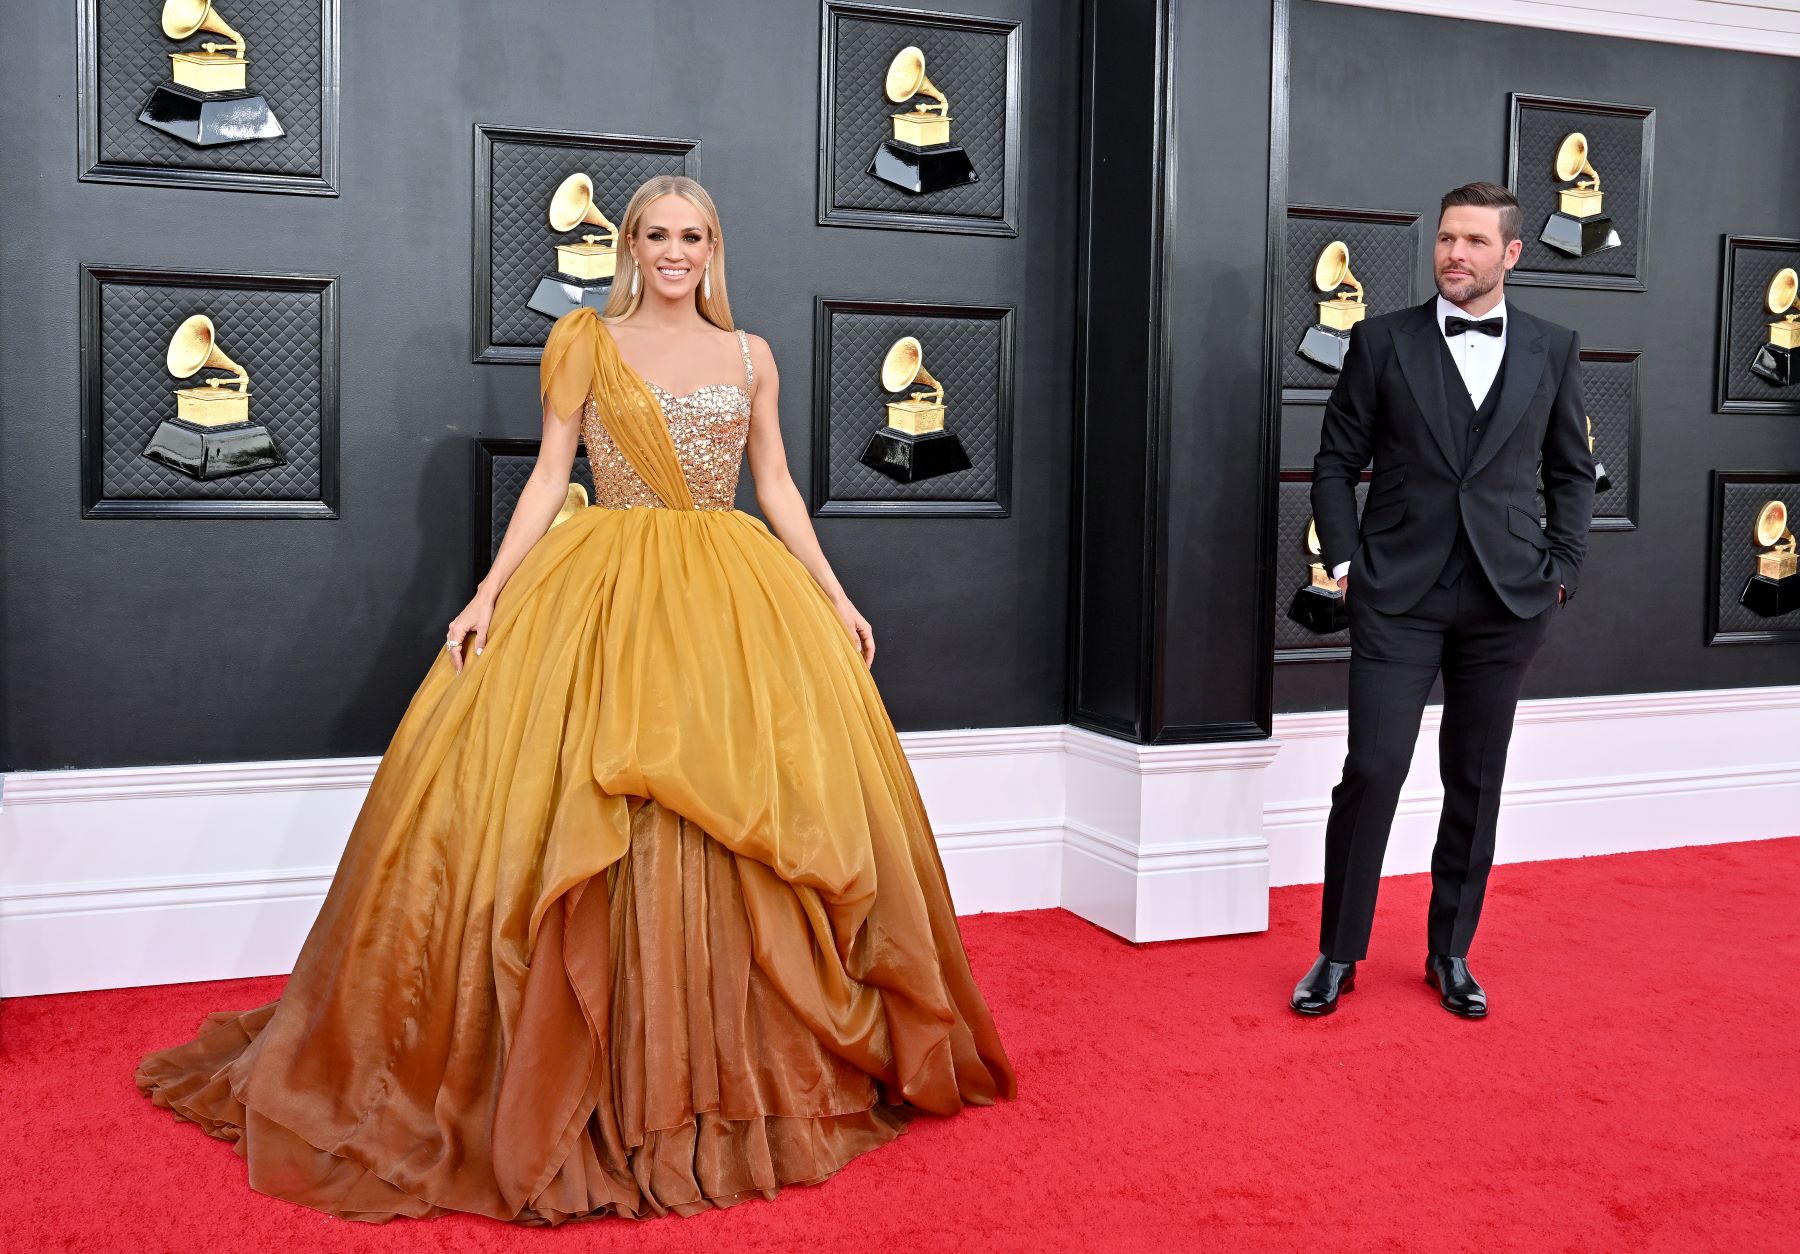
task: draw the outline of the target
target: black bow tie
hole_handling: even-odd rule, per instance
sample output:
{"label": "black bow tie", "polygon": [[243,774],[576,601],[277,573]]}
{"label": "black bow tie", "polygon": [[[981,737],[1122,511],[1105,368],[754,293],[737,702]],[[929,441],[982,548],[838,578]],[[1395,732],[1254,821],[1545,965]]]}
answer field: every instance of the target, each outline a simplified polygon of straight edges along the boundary
{"label": "black bow tie", "polygon": [[1504,317],[1495,317],[1479,320],[1473,320],[1453,315],[1446,315],[1444,322],[1444,334],[1448,337],[1453,337],[1472,330],[1493,337],[1502,336],[1504,325]]}

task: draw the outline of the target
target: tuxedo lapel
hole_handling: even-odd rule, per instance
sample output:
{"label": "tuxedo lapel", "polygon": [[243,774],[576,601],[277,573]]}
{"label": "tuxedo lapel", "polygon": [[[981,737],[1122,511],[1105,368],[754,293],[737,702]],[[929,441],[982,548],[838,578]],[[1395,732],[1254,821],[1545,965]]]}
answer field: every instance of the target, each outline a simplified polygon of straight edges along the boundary
{"label": "tuxedo lapel", "polygon": [[1448,463],[1460,472],[1462,464],[1446,410],[1444,384],[1444,356],[1435,317],[1436,297],[1415,308],[1412,315],[1393,331],[1396,356],[1417,408]]}
{"label": "tuxedo lapel", "polygon": [[1508,317],[1512,323],[1508,330],[1503,360],[1501,392],[1497,407],[1487,430],[1477,443],[1467,473],[1471,477],[1480,471],[1503,445],[1520,422],[1527,404],[1536,391],[1547,361],[1544,338],[1535,320],[1509,306]]}

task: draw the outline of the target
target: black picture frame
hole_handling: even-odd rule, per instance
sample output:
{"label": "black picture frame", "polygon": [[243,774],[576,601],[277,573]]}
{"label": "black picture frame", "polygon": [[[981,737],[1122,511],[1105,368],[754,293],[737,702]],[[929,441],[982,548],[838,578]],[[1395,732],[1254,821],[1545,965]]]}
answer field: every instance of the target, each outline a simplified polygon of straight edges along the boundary
{"label": "black picture frame", "polygon": [[[1275,620],[1273,658],[1276,665],[1347,661],[1351,655],[1347,632],[1318,638],[1318,644],[1281,644],[1282,639],[1303,639],[1304,629],[1293,628],[1286,618],[1289,601],[1300,584],[1300,555],[1292,544],[1283,548],[1280,542],[1282,534],[1294,525],[1293,509],[1297,500],[1306,501],[1302,520],[1311,518],[1310,489],[1312,474],[1310,468],[1289,467],[1279,470],[1276,498],[1277,523],[1274,532],[1277,549],[1274,616]],[[1372,472],[1366,469],[1360,475],[1357,491],[1359,516],[1366,499]],[[1292,491],[1293,485],[1306,485],[1304,494]]]}
{"label": "black picture frame", "polygon": [[[473,129],[473,242],[472,251],[471,360],[477,364],[508,363],[535,363],[542,358],[542,345],[496,344],[494,338],[493,264],[494,260],[493,166],[495,146],[502,143],[560,148],[587,148],[599,153],[656,154],[681,158],[681,173],[699,178],[698,139],[659,137],[475,123]],[[544,321],[546,336],[551,323]]]}
{"label": "black picture frame", "polygon": [[[1395,311],[1418,303],[1421,216],[1418,212],[1309,205],[1288,205],[1285,211],[1286,220],[1333,221],[1361,225],[1408,227],[1411,238],[1404,301],[1391,307],[1370,308],[1372,314]],[[1303,257],[1298,249],[1283,248],[1284,266],[1296,267],[1296,273],[1282,275],[1282,297],[1275,314],[1280,332],[1287,333],[1285,307],[1294,282],[1304,282],[1306,290],[1311,292],[1311,270],[1314,260]],[[1285,382],[1281,388],[1281,404],[1324,404],[1331,394],[1331,387],[1288,386]],[[1295,345],[1277,340],[1276,350],[1281,367],[1278,372],[1285,377]],[[1352,252],[1352,272],[1355,268],[1355,256]]]}
{"label": "black picture frame", "polygon": [[[1714,410],[1723,414],[1800,415],[1800,384],[1794,385],[1792,399],[1746,396],[1741,394],[1742,384],[1734,384],[1734,361],[1744,328],[1738,323],[1741,283],[1748,282],[1755,289],[1756,283],[1740,274],[1739,263],[1741,255],[1763,251],[1785,252],[1800,260],[1800,238],[1727,234],[1723,238],[1715,368]],[[1764,308],[1759,288],[1755,305]]]}
{"label": "black picture frame", "polygon": [[[1613,363],[1629,365],[1631,370],[1630,399],[1627,419],[1629,426],[1627,445],[1625,452],[1625,482],[1623,486],[1623,512],[1615,514],[1594,514],[1590,524],[1590,531],[1627,531],[1637,529],[1640,494],[1640,457],[1642,433],[1641,350],[1629,350],[1583,347],[1578,354],[1582,363]],[[1601,450],[1600,459],[1603,464],[1606,460],[1605,451]]]}
{"label": "black picture frame", "polygon": [[[204,517],[255,518],[334,518],[338,517],[340,379],[337,298],[338,276],[286,272],[263,273],[158,269],[84,263],[80,266],[81,515],[83,519]],[[157,286],[317,293],[319,298],[319,493],[310,499],[262,499],[222,497],[149,499],[108,497],[105,490],[105,440],[101,425],[103,417],[105,351],[102,311],[103,287],[113,283]]]}
{"label": "black picture frame", "polygon": [[[505,530],[494,526],[496,465],[502,458],[527,457],[535,460],[541,448],[541,440],[537,438],[493,437],[477,436],[472,439],[472,484],[475,503],[472,541],[475,570],[479,575],[492,565],[496,548]],[[578,446],[572,472],[574,481],[581,482],[588,490],[591,503],[594,497],[594,484],[585,444]],[[506,510],[509,521],[512,510]]]}
{"label": "black picture frame", "polygon": [[[274,173],[265,171],[204,169],[102,158],[101,109],[103,67],[99,63],[99,0],[79,0],[77,11],[77,49],[78,69],[76,89],[78,181],[131,184],[205,190],[335,197],[339,195],[340,0],[320,0],[320,167],[318,175]],[[156,22],[156,7],[145,5],[145,18],[150,24]]]}
{"label": "black picture frame", "polygon": [[[1015,306],[952,302],[873,300],[819,296],[815,302],[813,402],[813,436],[811,490],[813,516],[911,516],[1005,518],[1010,515],[1015,352]],[[999,323],[996,371],[995,418],[995,489],[991,499],[963,500],[838,498],[831,495],[832,395],[832,318],[835,313],[867,314],[925,319],[936,317],[991,319]]]}
{"label": "black picture frame", "polygon": [[[1019,21],[906,8],[824,0],[821,13],[819,141],[817,220],[821,226],[845,226],[1010,237],[1019,235],[1019,175],[1022,123],[1021,79],[1023,59]],[[997,217],[938,211],[923,207],[917,210],[892,210],[841,205],[834,161],[841,138],[834,106],[839,24],[849,18],[937,29],[999,35],[1006,38],[1006,82],[1004,91],[1003,154],[1001,209]]]}
{"label": "black picture frame", "polygon": [[[1721,620],[1720,604],[1748,576],[1723,570],[1724,530],[1728,488],[1734,485],[1749,484],[1781,485],[1791,489],[1786,498],[1792,510],[1800,505],[1800,469],[1785,471],[1712,471],[1709,510],[1709,527],[1706,646],[1754,644],[1800,644],[1800,613],[1782,616],[1796,619],[1793,627],[1743,630],[1723,627]],[[1748,547],[1747,538],[1739,536],[1739,542]]]}
{"label": "black picture frame", "polygon": [[[1529,266],[1524,255],[1508,276],[1508,284],[1634,291],[1647,291],[1655,121],[1655,107],[1602,102],[1519,93],[1510,93],[1506,186],[1518,194],[1522,115],[1529,109],[1638,120],[1641,134],[1638,174],[1638,211],[1631,229],[1635,243],[1635,264],[1631,274],[1592,273],[1576,268],[1546,268]],[[1538,236],[1539,224],[1527,220],[1521,224],[1521,234],[1527,241],[1527,255]]]}

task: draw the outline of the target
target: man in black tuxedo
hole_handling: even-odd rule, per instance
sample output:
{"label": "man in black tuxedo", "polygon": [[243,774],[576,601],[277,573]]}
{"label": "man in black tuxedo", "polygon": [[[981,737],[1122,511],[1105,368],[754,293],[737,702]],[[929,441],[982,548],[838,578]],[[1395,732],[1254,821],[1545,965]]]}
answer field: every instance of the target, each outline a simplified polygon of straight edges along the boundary
{"label": "man in black tuxedo", "polygon": [[[1445,682],[1439,757],[1445,796],[1433,857],[1426,974],[1446,1009],[1472,1019],[1487,1014],[1487,997],[1466,964],[1492,862],[1505,759],[1523,675],[1580,576],[1595,495],[1595,463],[1587,441],[1577,334],[1506,305],[1503,278],[1521,254],[1519,205],[1510,190],[1476,182],[1447,193],[1442,202],[1433,266],[1439,294],[1424,305],[1366,320],[1354,328],[1340,379],[1327,403],[1310,495],[1323,553],[1347,599],[1351,641],[1348,754],[1327,825],[1320,956],[1293,992],[1292,1009],[1313,1016],[1332,1012],[1366,954],[1387,838],[1429,693],[1440,672]],[[1353,491],[1370,460],[1373,480],[1359,526]],[[1548,527],[1540,527],[1536,497],[1540,459]]]}

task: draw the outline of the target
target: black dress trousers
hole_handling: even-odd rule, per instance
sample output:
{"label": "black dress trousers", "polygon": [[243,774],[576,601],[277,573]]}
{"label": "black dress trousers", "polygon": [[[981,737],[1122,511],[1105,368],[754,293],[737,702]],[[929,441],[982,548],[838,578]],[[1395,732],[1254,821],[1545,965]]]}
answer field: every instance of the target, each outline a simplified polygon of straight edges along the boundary
{"label": "black dress trousers", "polygon": [[1449,583],[1439,581],[1412,610],[1390,616],[1357,600],[1353,574],[1348,600],[1352,646],[1349,681],[1349,746],[1343,776],[1333,792],[1327,831],[1320,952],[1337,961],[1358,961],[1366,956],[1388,834],[1414,751],[1424,706],[1440,671],[1445,685],[1439,745],[1440,770],[1445,796],[1432,861],[1433,888],[1427,930],[1431,952],[1466,957],[1477,924],[1493,859],[1501,792],[1515,709],[1527,668],[1546,638],[1556,605],[1527,620],[1516,616],[1499,600],[1477,564],[1464,562]]}

